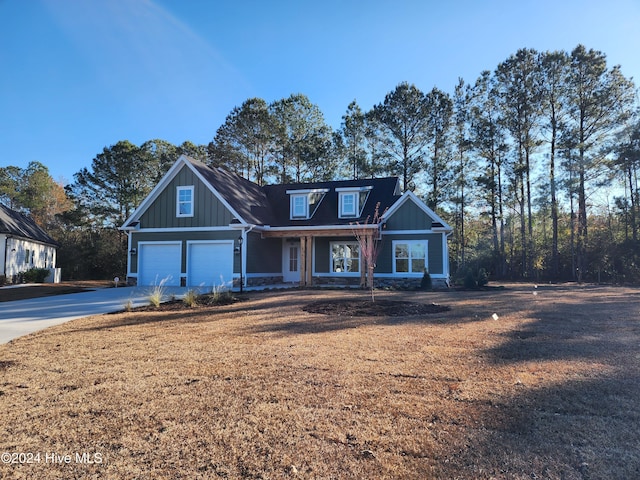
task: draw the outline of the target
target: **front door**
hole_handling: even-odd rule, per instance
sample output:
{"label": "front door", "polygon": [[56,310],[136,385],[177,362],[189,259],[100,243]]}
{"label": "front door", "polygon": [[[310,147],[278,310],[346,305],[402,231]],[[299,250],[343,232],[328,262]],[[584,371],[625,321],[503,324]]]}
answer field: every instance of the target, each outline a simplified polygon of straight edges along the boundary
{"label": "front door", "polygon": [[300,282],[300,242],[284,239],[283,244],[283,282]]}

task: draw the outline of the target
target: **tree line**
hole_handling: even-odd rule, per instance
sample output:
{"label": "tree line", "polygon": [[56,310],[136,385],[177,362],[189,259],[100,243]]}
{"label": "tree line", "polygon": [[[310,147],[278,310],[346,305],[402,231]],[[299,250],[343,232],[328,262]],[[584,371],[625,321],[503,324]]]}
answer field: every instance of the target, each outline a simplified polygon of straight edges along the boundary
{"label": "tree line", "polygon": [[[225,168],[259,184],[398,176],[403,189],[414,191],[454,227],[451,243],[453,271],[463,277],[469,269],[486,269],[494,279],[511,279],[640,282],[638,227],[639,199],[640,119],[634,82],[623,75],[619,66],[608,67],[605,54],[580,45],[571,51],[540,52],[521,48],[491,71],[485,71],[471,84],[460,78],[451,95],[435,87],[426,93],[408,82],[401,83],[368,111],[363,111],[355,100],[349,104],[337,130],[327,125],[320,109],[301,93],[271,103],[251,97],[230,112],[207,146],[185,142],[178,147],[162,140],[152,140],[137,146],[125,140],[106,148],[92,160],[91,167],[80,170],[65,190],[67,201],[50,210],[50,219],[41,221],[63,245],[60,257],[65,275],[90,276],[122,275],[126,267],[126,238],[118,228],[182,152],[213,166]],[[24,196],[31,174],[9,166],[0,170],[0,200],[38,216],[39,209]]]}

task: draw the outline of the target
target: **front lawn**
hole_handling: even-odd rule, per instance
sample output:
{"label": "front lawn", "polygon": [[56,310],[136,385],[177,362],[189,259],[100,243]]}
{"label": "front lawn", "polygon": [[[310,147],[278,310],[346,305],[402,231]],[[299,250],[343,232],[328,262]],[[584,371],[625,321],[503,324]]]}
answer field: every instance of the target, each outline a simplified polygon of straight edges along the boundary
{"label": "front lawn", "polygon": [[381,479],[385,478],[618,479],[640,478],[640,290],[628,288],[512,285],[494,292],[379,293],[376,298],[450,307],[401,316],[369,316],[311,313],[302,308],[323,301],[338,304],[347,296],[367,299],[367,292],[305,291],[250,293],[242,301],[230,305],[129,312],[81,319],[0,345],[0,451],[9,463],[0,464],[0,478],[79,479],[89,478],[138,479],[289,478]]}

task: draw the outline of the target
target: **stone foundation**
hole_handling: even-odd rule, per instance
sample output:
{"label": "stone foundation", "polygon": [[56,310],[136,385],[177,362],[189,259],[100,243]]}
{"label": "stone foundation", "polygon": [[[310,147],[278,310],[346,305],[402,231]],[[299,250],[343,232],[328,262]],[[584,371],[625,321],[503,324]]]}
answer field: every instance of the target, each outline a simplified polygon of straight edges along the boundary
{"label": "stone foundation", "polygon": [[326,277],[312,277],[312,285],[315,286],[329,285],[332,286],[360,286],[360,277]]}
{"label": "stone foundation", "polygon": [[[267,277],[250,277],[246,279],[246,286],[262,286],[275,285],[284,283],[282,276],[269,276]],[[239,278],[234,278],[234,287],[239,288]]]}
{"label": "stone foundation", "polygon": [[[422,278],[380,278],[375,280],[375,288],[382,288],[402,290],[416,290],[421,288]],[[432,289],[443,289],[450,288],[446,280],[441,278],[432,278]]]}

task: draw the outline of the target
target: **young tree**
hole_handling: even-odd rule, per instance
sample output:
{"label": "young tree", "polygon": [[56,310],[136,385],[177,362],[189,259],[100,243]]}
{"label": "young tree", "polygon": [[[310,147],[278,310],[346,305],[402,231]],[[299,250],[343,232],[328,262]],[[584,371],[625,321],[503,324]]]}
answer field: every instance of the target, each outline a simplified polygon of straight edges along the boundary
{"label": "young tree", "polygon": [[378,256],[379,256],[382,237],[381,234],[381,224],[385,211],[380,215],[380,202],[376,204],[373,218],[367,217],[363,225],[358,222],[352,223],[353,233],[358,243],[360,251],[360,255],[364,263],[361,267],[364,275],[365,271],[367,275],[363,277],[364,283],[361,287],[369,286],[371,293],[371,299],[375,302],[374,289],[374,272]]}
{"label": "young tree", "polygon": [[383,103],[376,105],[373,110],[380,127],[381,139],[381,147],[386,158],[390,159],[390,169],[392,174],[399,176],[402,180],[403,190],[414,190],[416,186],[414,180],[415,176],[423,170],[426,153],[426,148],[430,140],[428,121],[429,121],[429,108],[424,94],[416,86],[403,82],[397,86],[395,90],[386,95]]}

